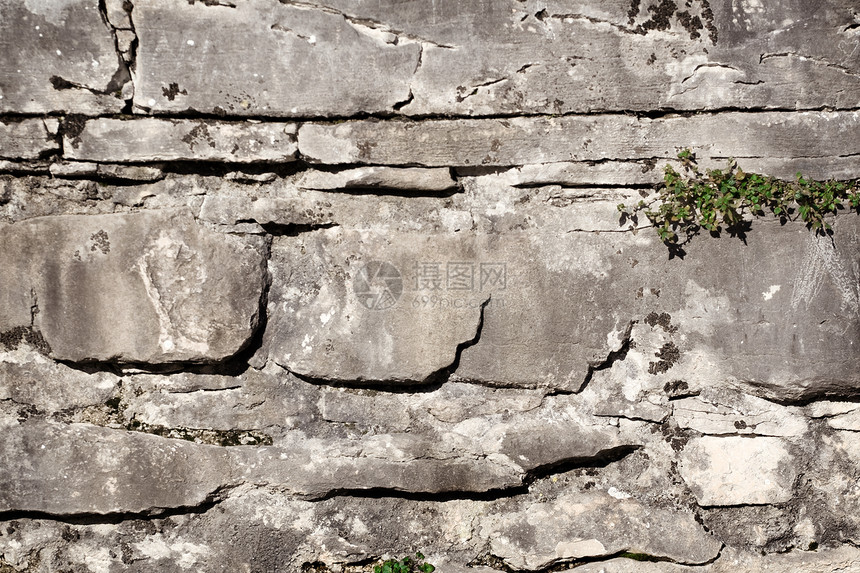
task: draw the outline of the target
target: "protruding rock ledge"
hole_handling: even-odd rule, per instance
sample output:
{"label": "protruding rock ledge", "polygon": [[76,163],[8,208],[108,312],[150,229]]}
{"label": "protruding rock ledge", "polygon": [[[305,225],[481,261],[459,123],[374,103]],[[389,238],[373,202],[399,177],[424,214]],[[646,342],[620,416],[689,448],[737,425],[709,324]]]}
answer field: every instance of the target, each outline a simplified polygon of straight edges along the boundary
{"label": "protruding rock ledge", "polygon": [[[585,116],[543,117],[521,117],[505,119],[447,120],[406,122],[398,121],[356,121],[334,124],[304,124],[299,130],[299,150],[306,159],[328,164],[357,163],[387,165],[459,166],[513,166],[571,161],[671,158],[682,148],[692,148],[706,157],[737,157],[818,158],[828,162],[833,157],[860,153],[860,141],[856,136],[860,123],[860,112],[769,112],[755,113],[731,112],[726,113],[652,119],[612,114]],[[815,139],[816,145],[810,149],[809,139]]]}
{"label": "protruding rock ledge", "polygon": [[290,162],[295,160],[297,148],[295,139],[296,125],[288,123],[264,123],[191,120],[172,120],[153,118],[127,120],[101,118],[87,121],[79,133],[66,133],[64,137],[64,156],[70,159],[87,161],[117,163],[160,161],[220,161],[229,163]]}
{"label": "protruding rock ledge", "polygon": [[722,545],[717,539],[707,534],[690,513],[648,507],[629,497],[621,499],[602,492],[563,495],[554,500],[537,502],[522,508],[519,512],[491,515],[482,520],[479,531],[481,536],[488,539],[492,553],[517,570],[536,570],[545,568],[559,561],[608,556],[625,551],[648,554],[682,563],[702,564],[717,556]]}

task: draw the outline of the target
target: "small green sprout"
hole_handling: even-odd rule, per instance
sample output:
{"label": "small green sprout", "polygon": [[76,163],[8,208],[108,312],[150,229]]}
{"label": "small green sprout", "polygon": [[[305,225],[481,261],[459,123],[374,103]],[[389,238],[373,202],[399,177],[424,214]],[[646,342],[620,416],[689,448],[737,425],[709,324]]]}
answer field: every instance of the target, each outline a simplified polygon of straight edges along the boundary
{"label": "small green sprout", "polygon": [[414,559],[410,557],[405,557],[400,560],[391,559],[384,562],[380,565],[374,566],[374,573],[431,573],[436,570],[434,566],[424,561],[425,557],[422,553],[416,552]]}
{"label": "small green sprout", "polygon": [[687,148],[677,153],[683,169],[683,175],[670,165],[665,166],[663,183],[658,187],[656,200],[649,205],[642,200],[636,206],[618,205],[622,224],[629,220],[638,224],[637,216],[640,211],[650,220],[662,241],[674,252],[683,253],[682,246],[703,229],[716,237],[724,230],[743,239],[750,226],[749,217],[764,217],[769,212],[783,223],[799,219],[817,234],[829,235],[833,231],[825,217],[847,208],[860,214],[860,185],[857,181],[817,181],[805,178],[799,172],[793,182],[757,174],[745,173],[732,159],[725,170],[711,169],[700,171],[694,153]]}

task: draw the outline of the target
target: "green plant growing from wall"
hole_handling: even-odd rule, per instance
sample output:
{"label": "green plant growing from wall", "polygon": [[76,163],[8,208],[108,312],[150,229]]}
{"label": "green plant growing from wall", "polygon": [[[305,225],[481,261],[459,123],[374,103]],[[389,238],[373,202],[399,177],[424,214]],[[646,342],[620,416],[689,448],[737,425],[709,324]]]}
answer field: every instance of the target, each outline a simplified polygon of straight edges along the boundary
{"label": "green plant growing from wall", "polygon": [[847,209],[860,213],[860,186],[857,181],[816,181],[804,178],[799,172],[794,182],[742,171],[733,160],[729,160],[726,170],[708,169],[703,173],[697,164],[695,156],[688,148],[678,154],[684,173],[679,173],[670,165],[665,166],[663,183],[658,187],[656,199],[650,203],[642,201],[632,206],[618,204],[622,225],[629,219],[636,224],[640,211],[650,220],[662,240],[673,254],[683,255],[683,246],[703,229],[718,237],[723,230],[744,240],[752,217],[774,216],[784,223],[798,219],[806,223],[814,233],[829,234],[833,232],[825,217]]}
{"label": "green plant growing from wall", "polygon": [[431,573],[436,570],[434,566],[424,561],[425,556],[417,551],[414,558],[408,556],[399,560],[391,559],[384,562],[380,565],[374,566],[374,573]]}

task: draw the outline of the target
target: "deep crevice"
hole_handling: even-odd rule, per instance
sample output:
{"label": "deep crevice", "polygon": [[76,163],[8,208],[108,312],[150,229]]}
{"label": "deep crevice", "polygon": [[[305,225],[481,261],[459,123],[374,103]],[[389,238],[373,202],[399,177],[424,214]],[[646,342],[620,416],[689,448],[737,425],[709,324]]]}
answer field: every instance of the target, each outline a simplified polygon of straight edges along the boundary
{"label": "deep crevice", "polygon": [[557,474],[569,472],[576,469],[595,468],[603,468],[622,459],[642,447],[637,445],[624,445],[602,451],[593,456],[569,458],[538,466],[524,474],[521,485],[492,489],[482,492],[467,491],[423,492],[411,492],[382,487],[363,489],[335,489],[318,498],[313,498],[315,502],[340,497],[349,497],[375,499],[395,498],[413,501],[432,502],[442,502],[460,500],[490,502],[527,494],[531,485],[535,482]]}
{"label": "deep crevice", "polygon": [[[179,111],[155,111],[148,116],[127,113],[82,115],[92,118],[100,118],[132,120],[147,117],[169,120],[202,119],[242,122],[253,121],[264,123],[341,123],[349,121],[376,120],[388,120],[410,122],[441,120],[514,119],[518,118],[551,119],[578,117],[584,118],[625,116],[643,119],[660,119],[670,117],[689,118],[699,116],[714,116],[727,113],[757,114],[762,113],[783,113],[795,115],[799,112],[842,112],[847,113],[860,111],[860,106],[842,107],[821,105],[798,108],[774,106],[743,107],[737,106],[727,106],[704,109],[686,109],[667,106],[652,110],[595,108],[582,112],[572,111],[561,113],[520,111],[505,113],[462,115],[464,114],[413,114],[407,115],[391,112],[362,112],[344,116],[338,115],[236,115],[214,112],[202,112],[191,109]],[[0,122],[21,120],[31,118],[59,117],[68,115],[68,111],[53,111],[46,113],[6,112],[0,115]]]}
{"label": "deep crevice", "polygon": [[205,514],[225,500],[229,491],[236,486],[231,485],[220,487],[206,496],[205,500],[195,505],[164,508],[158,507],[138,512],[121,512],[99,513],[86,512],[66,514],[59,514],[37,510],[13,510],[0,512],[0,522],[7,522],[17,520],[47,520],[69,524],[86,526],[93,525],[116,525],[127,521],[152,520],[158,520],[176,516],[198,514]]}
{"label": "deep crevice", "polygon": [[[336,223],[304,224],[286,223],[288,224],[270,222],[259,224],[267,234],[276,237],[296,237],[302,234],[320,230],[334,228],[340,226]],[[253,220],[239,220],[235,223],[257,223]]]}

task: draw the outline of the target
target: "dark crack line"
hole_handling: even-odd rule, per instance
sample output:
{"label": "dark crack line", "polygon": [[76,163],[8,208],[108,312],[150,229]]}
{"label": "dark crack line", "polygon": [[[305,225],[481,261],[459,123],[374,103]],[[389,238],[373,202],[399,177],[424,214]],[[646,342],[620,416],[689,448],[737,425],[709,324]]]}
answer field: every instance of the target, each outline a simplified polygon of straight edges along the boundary
{"label": "dark crack line", "polygon": [[[631,347],[632,341],[632,330],[634,325],[638,323],[638,320],[631,320],[628,324],[622,336],[621,344],[617,350],[610,351],[604,360],[596,364],[590,364],[588,371],[582,384],[577,391],[573,391],[557,389],[548,393],[546,396],[578,394],[584,391],[590,383],[595,372],[605,370],[610,368],[617,362],[625,359]],[[611,232],[631,232],[623,230]]]}
{"label": "dark crack line", "polygon": [[725,545],[723,544],[715,557],[705,562],[692,564],[675,560],[666,556],[648,554],[639,552],[633,547],[610,554],[580,558],[559,559],[547,566],[537,569],[520,569],[511,567],[504,559],[487,551],[467,564],[468,567],[484,566],[506,573],[562,573],[589,564],[598,564],[617,559],[626,559],[637,562],[668,563],[692,568],[697,567],[706,567],[712,564],[720,557]]}
{"label": "dark crack line", "polygon": [[365,18],[352,15],[329,6],[298,0],[279,0],[281,4],[301,9],[314,10],[341,17],[351,24],[365,27],[390,33],[396,36],[413,42],[427,44],[438,48],[451,49],[457,49],[457,46],[443,44],[399,30],[392,28],[383,22],[369,18]]}
{"label": "dark crack line", "polygon": [[847,75],[854,77],[860,77],[859,74],[842,65],[834,63],[822,58],[818,58],[811,56],[802,55],[795,52],[782,52],[778,53],[760,53],[759,64],[763,64],[767,60],[774,58],[796,58],[802,61],[808,61],[816,65],[825,67],[835,69]]}
{"label": "dark crack line", "polygon": [[103,524],[114,525],[129,521],[147,521],[164,519],[176,516],[205,514],[226,499],[230,490],[234,489],[237,485],[223,485],[207,495],[203,501],[197,504],[164,508],[158,507],[138,512],[120,512],[98,513],[87,512],[64,514],[35,510],[13,510],[0,512],[0,522],[6,522],[16,520],[46,520],[76,525],[99,525]]}
{"label": "dark crack line", "polygon": [[522,476],[522,484],[508,487],[490,489],[482,492],[466,491],[418,492],[381,487],[362,489],[345,488],[332,490],[320,497],[307,498],[315,501],[323,501],[340,497],[376,499],[386,499],[391,498],[425,502],[442,502],[462,500],[468,501],[491,502],[528,494],[530,486],[534,483],[558,474],[569,472],[578,469],[604,468],[623,459],[643,446],[637,445],[625,445],[600,451],[593,456],[582,456],[564,459],[539,466],[528,471]]}
{"label": "dark crack line", "polygon": [[[192,110],[154,112],[151,117],[169,120],[195,119],[243,122],[253,121],[264,124],[290,122],[300,124],[308,123],[335,124],[350,121],[399,119],[415,122],[441,120],[485,120],[530,119],[593,118],[634,117],[640,119],[688,118],[708,116],[718,117],[723,114],[736,113],[752,115],[759,114],[781,113],[795,115],[799,112],[834,112],[843,113],[860,112],[860,106],[846,107],[836,107],[828,105],[793,108],[776,106],[770,107],[750,107],[728,106],[700,109],[688,109],[663,106],[658,109],[597,109],[585,112],[572,111],[561,113],[540,112],[530,113],[521,111],[508,113],[477,114],[469,115],[436,113],[404,115],[392,112],[363,112],[350,115],[260,115],[256,114],[238,115]],[[47,113],[7,112],[0,114],[0,121],[5,123],[29,119],[67,116],[69,112],[56,111]],[[86,117],[112,119],[129,119],[125,113],[110,114],[95,114]],[[650,159],[652,156],[630,157],[630,160]],[[593,161],[611,161],[615,158],[606,159]],[[513,163],[510,167],[520,166]]]}

